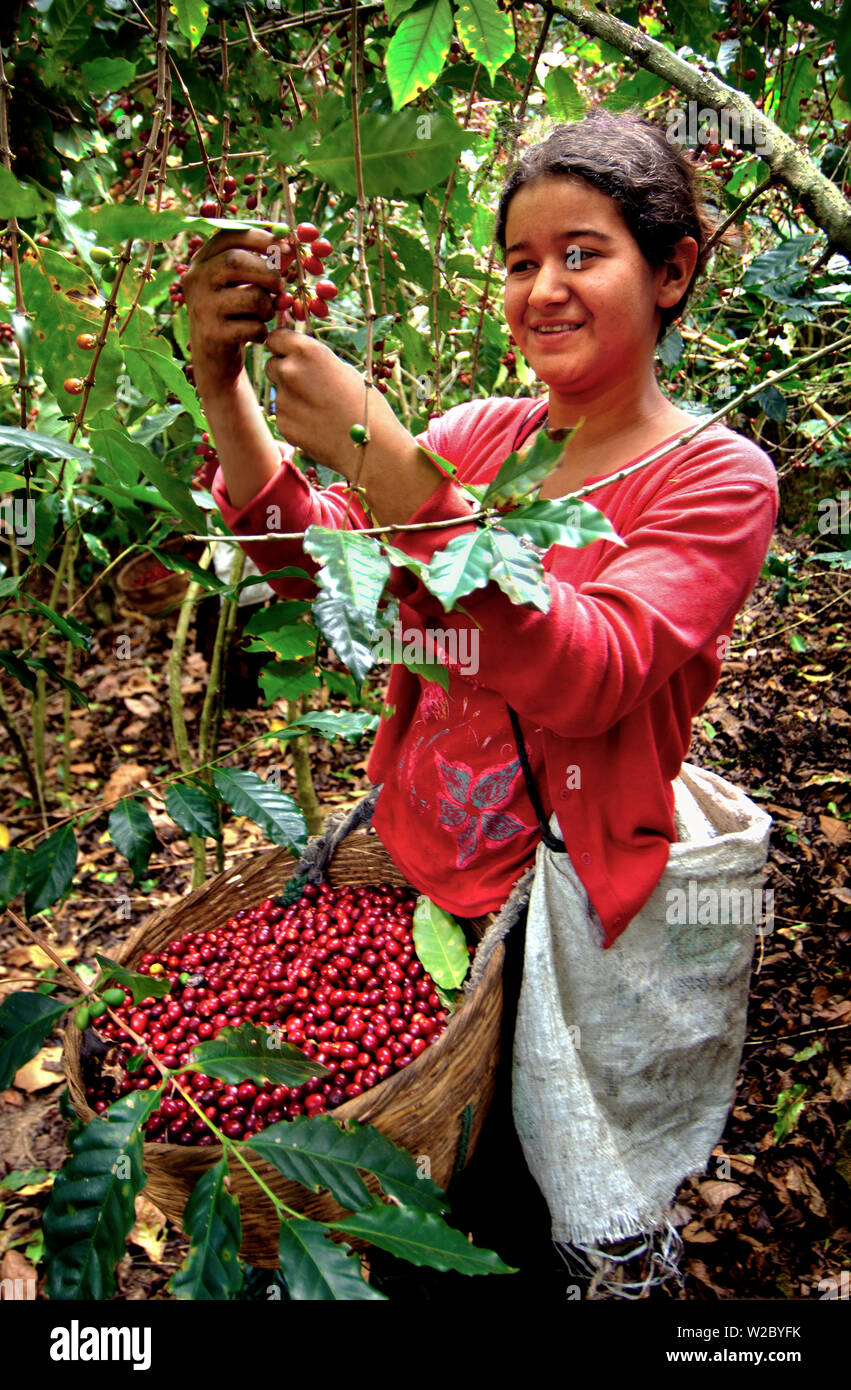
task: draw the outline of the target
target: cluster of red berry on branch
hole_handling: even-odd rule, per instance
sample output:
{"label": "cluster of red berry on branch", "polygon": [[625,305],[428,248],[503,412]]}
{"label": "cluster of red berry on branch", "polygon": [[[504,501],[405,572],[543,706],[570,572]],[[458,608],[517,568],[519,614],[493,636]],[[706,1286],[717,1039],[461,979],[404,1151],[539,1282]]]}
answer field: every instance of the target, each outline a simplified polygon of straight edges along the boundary
{"label": "cluster of red berry on branch", "polygon": [[[329,315],[329,304],[338,294],[337,285],[325,276],[324,261],[334,253],[332,244],[311,221],[297,224],[294,237],[288,226],[274,225],[271,230],[276,239],[266,255],[274,261],[286,284],[293,287],[283,289],[276,298],[279,326],[284,325],[287,312],[295,321],[306,322],[311,316],[322,319]],[[306,276],[316,277],[313,287],[308,284]]]}
{"label": "cluster of red berry on branch", "polygon": [[[128,989],[115,1013],[141,1037],[163,1066],[173,1071],[207,1116],[230,1138],[245,1138],[277,1122],[333,1109],[406,1067],[441,1036],[449,1017],[435,986],[416,955],[412,932],[416,893],[405,888],[307,885],[296,903],[267,898],[252,910],[240,910],[220,927],[204,932],[190,932],[141,958],[139,973],[167,980],[171,988],[163,998],[146,997],[136,1006]],[[203,1074],[179,1070],[194,1047],[217,1036],[223,1028],[262,1023],[328,1071],[293,1088],[255,1081],[232,1086]],[[103,1113],[117,1094],[152,1088],[160,1079],[160,1070],[150,1060],[132,1073],[126,1064],[142,1050],[108,1017],[96,1025],[103,1039],[118,1046],[119,1082],[105,1071],[88,1081],[87,1095],[96,1113]],[[210,1129],[172,1087],[145,1127],[148,1140],[205,1145],[214,1142]],[[270,1055],[274,1055],[274,1032],[270,1037]]]}

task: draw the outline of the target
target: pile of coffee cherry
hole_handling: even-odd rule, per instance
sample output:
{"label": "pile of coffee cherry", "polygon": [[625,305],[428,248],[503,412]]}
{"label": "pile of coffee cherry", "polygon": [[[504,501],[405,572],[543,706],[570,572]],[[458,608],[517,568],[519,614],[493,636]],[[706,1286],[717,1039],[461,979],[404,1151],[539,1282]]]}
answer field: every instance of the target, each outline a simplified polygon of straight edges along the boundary
{"label": "pile of coffee cherry", "polygon": [[[409,1065],[444,1032],[448,1016],[433,982],[417,957],[412,934],[416,892],[398,887],[306,885],[299,899],[286,907],[281,899],[267,898],[252,910],[241,910],[215,929],[186,933],[158,953],[145,953],[136,970],[169,981],[171,991],[160,1000],[150,996],[135,1005],[129,990],[116,1012],[176,1077],[210,1119],[232,1140],[248,1137],[279,1121],[331,1110]],[[277,1041],[288,1043],[329,1071],[295,1087],[252,1081],[230,1084],[205,1074],[179,1070],[192,1049],[227,1028],[249,1023],[270,1028],[270,1058]],[[156,1086],[162,1074],[150,1060],[133,1073],[126,1068],[130,1057],[143,1051],[110,1017],[97,1020],[98,1033],[117,1047],[118,1083],[104,1073],[86,1089],[90,1105],[99,1114],[119,1095]],[[171,1085],[145,1127],[148,1141],[208,1145],[215,1141],[210,1128]]]}
{"label": "pile of coffee cherry", "polygon": [[158,560],[154,560],[151,564],[135,573],[131,581],[131,587],[142,587],[152,584],[170,576],[172,572]]}

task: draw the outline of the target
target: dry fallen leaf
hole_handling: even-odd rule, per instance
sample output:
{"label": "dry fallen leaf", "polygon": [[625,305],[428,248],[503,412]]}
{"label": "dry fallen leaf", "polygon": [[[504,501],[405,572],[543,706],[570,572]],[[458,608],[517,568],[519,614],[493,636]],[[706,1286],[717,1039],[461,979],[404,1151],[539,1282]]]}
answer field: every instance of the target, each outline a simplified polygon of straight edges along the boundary
{"label": "dry fallen leaf", "polygon": [[129,1236],[129,1241],[143,1249],[153,1264],[161,1263],[166,1240],[166,1219],[160,1210],[142,1193],[136,1196],[135,1203],[136,1220]]}
{"label": "dry fallen leaf", "polygon": [[695,1220],[688,1223],[681,1231],[682,1238],[689,1243],[716,1243],[717,1237],[703,1227],[698,1221]]}
{"label": "dry fallen leaf", "polygon": [[160,710],[160,703],[150,694],[144,693],[136,697],[130,696],[124,698],[123,703],[130,713],[142,719],[148,720]]}
{"label": "dry fallen leaf", "polygon": [[59,1084],[65,1079],[61,1069],[51,1071],[46,1064],[53,1063],[58,1066],[61,1060],[62,1048],[58,1047],[44,1047],[35,1058],[33,1058],[18,1070],[14,1078],[14,1086],[29,1093]]}
{"label": "dry fallen leaf", "polygon": [[804,1198],[806,1206],[817,1216],[826,1216],[826,1208],[822,1195],[809,1173],[800,1165],[792,1164],[786,1175],[786,1185],[789,1191],[797,1193]]}
{"label": "dry fallen leaf", "polygon": [[91,762],[75,763],[70,765],[70,771],[76,775],[89,775],[97,773],[96,765]]}
{"label": "dry fallen leaf", "polygon": [[147,769],[135,762],[129,762],[118,767],[109,777],[104,787],[103,797],[104,803],[111,803],[117,801],[146,784],[148,776]]}
{"label": "dry fallen leaf", "polygon": [[[36,1268],[21,1254],[15,1249],[6,1251],[0,1263],[0,1299],[36,1299],[38,1277]],[[14,1281],[20,1281],[16,1286]]]}
{"label": "dry fallen leaf", "polygon": [[729,1181],[709,1179],[698,1183],[698,1191],[709,1209],[709,1214],[714,1216],[728,1199],[739,1194],[743,1189],[741,1185]]}
{"label": "dry fallen leaf", "polygon": [[[33,945],[21,945],[14,948],[5,954],[5,960],[7,964],[18,966],[32,965],[36,970],[42,970],[55,963],[40,947]],[[53,951],[65,961],[75,960],[78,954],[77,946],[72,943],[67,943],[62,945],[51,943]]]}
{"label": "dry fallen leaf", "polygon": [[829,841],[836,847],[840,847],[851,839],[851,831],[845,822],[836,818],[824,815],[819,815],[819,822],[822,832]]}

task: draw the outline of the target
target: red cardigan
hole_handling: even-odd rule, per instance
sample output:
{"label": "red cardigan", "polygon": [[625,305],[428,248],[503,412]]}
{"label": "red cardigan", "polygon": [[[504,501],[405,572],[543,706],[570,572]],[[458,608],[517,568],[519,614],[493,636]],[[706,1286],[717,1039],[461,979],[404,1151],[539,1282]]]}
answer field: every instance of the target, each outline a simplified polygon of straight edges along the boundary
{"label": "red cardigan", "polygon": [[[578,550],[554,545],[543,559],[552,600],[549,613],[515,605],[493,584],[463,598],[463,612],[448,613],[406,569],[392,572],[403,628],[477,629],[479,666],[471,685],[494,696],[488,708],[500,719],[507,700],[520,716],[547,812],[555,811],[567,849],[601,921],[606,946],[612,943],[646,902],[666,867],[669,844],[675,841],[672,785],[689,747],[692,722],[717,683],[727,635],[755,583],[770,544],[778,509],[777,478],[769,457],[751,442],[717,424],[643,471],[601,488],[589,499],[608,517],[627,547],[599,541]],[[455,407],[430,425],[420,440],[456,466],[458,481],[483,484],[546,416],[547,401],[490,398]],[[381,722],[367,770],[373,783],[385,782],[373,821],[388,849],[417,887],[435,897],[433,879],[441,868],[427,863],[399,795],[389,787],[429,684],[395,664],[386,697],[394,716]],[[290,448],[282,445],[283,468],[244,509],[231,507],[220,471],[212,491],[225,521],[235,534],[341,525],[348,495],[345,483],[318,492],[289,462]],[[473,861],[462,900],[456,878],[453,899],[440,905],[465,916],[499,907],[522,868],[498,850],[490,852],[486,902],[477,896]],[[245,549],[262,570],[294,565],[315,572],[298,541],[247,543]],[[471,526],[462,520],[457,527],[397,535],[396,545],[423,561]],[[410,521],[425,522],[453,516],[445,480]],[[313,597],[313,582],[284,580],[272,584],[285,597]],[[361,507],[352,505],[348,524],[368,525]],[[506,860],[505,882],[492,870]],[[450,682],[469,679],[453,667]]]}

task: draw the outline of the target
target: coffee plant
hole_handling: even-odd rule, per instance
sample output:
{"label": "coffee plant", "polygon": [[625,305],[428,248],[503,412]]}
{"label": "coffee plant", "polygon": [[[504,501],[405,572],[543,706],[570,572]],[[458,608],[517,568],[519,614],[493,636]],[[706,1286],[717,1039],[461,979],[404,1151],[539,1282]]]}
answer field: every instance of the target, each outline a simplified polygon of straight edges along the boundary
{"label": "coffee plant", "polygon": [[[297,799],[245,767],[252,745],[219,754],[225,677],[239,598],[261,581],[245,564],[209,492],[218,459],[195,390],[182,280],[203,243],[220,228],[263,227],[285,282],[276,305],[279,323],[310,332],[364,372],[362,417],[352,422],[352,440],[369,441],[369,396],[377,388],[415,435],[432,416],[471,396],[536,395],[540,386],[513,349],[500,310],[492,209],[502,180],[541,119],[574,120],[594,104],[653,113],[689,148],[727,226],[686,315],[659,344],[659,375],[670,397],[696,415],[695,431],[722,417],[772,453],[781,479],[785,517],[814,537],[810,553],[774,564],[799,580],[808,563],[848,567],[851,551],[840,505],[830,525],[823,499],[839,496],[851,456],[851,412],[846,407],[851,214],[851,23],[847,6],[705,0],[618,6],[616,15],[574,1],[516,6],[507,0],[389,0],[384,8],[352,2],[307,10],[299,4],[132,0],[15,3],[0,22],[0,721],[8,735],[8,761],[25,779],[10,843],[0,852],[0,906],[17,903],[30,923],[74,892],[79,833],[94,818],[140,882],[157,843],[151,811],[164,812],[190,840],[194,885],[204,881],[210,843],[223,867],[223,821],[229,811],[297,854],[320,825],[305,740],[365,739],[376,728],[376,642],[396,611],[386,588],[392,567],[405,566],[451,611],[476,589],[496,582],[512,602],[548,610],[542,554],[617,538],[588,497],[594,486],[556,502],[535,495],[563,447],[540,435],[530,450],[507,459],[492,483],[469,491],[476,528],[418,564],[389,540],[390,528],[311,529],[302,538],[315,567],[313,597],[257,610],[245,631],[267,660],[260,682],[267,702],[286,700],[288,719],[262,736],[293,748]],[[147,1060],[128,1094],[98,1096],[99,1119],[73,1129],[72,1157],[57,1180],[45,1223],[52,1297],[108,1297],[142,1184],[142,1136],[169,1120],[223,1145],[223,1157],[200,1182],[184,1215],[193,1250],[174,1283],[178,1297],[233,1297],[240,1287],[238,1208],[225,1183],[228,1160],[251,1168],[243,1144],[308,1186],[321,1183],[354,1214],[335,1228],[411,1258],[470,1272],[504,1269],[440,1220],[444,1195],[412,1176],[413,1161],[372,1131],[340,1129],[329,1114],[330,1093],[362,1084],[437,1034],[400,1029],[411,1040],[387,1062],[373,1017],[359,1016],[375,1043],[329,1081],[292,1041],[261,1055],[257,1031],[289,1016],[219,1010],[232,1029],[226,1055],[210,1055],[211,1038],[190,1027],[178,1056],[156,1046],[139,1023],[168,1004],[151,966],[173,975],[168,959],[122,976],[104,960],[102,983],[82,987],[78,976],[61,968],[84,996],[77,1026],[102,1025],[117,1043],[122,1029]],[[178,590],[162,603],[163,617],[176,609],[168,672],[175,770],[107,807],[82,805],[70,755],[72,710],[90,706],[81,675],[121,571],[135,561],[129,586],[140,599],[175,576]],[[325,1229],[278,1205],[282,1268],[291,1297],[372,1298],[375,1295]],[[56,998],[57,980],[0,1004],[2,1089],[78,1001]],[[179,685],[195,608],[210,597],[220,605],[197,739],[191,741]],[[255,390],[274,419],[261,346],[247,350]],[[374,1202],[356,1172],[369,1169],[395,1204]],[[336,478],[302,457],[308,480],[324,486]],[[205,1108],[189,1071],[210,1081]],[[426,679],[445,680],[440,665],[415,668]]]}

